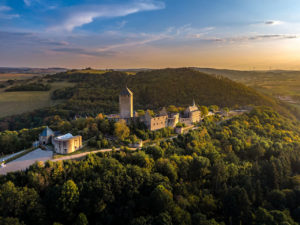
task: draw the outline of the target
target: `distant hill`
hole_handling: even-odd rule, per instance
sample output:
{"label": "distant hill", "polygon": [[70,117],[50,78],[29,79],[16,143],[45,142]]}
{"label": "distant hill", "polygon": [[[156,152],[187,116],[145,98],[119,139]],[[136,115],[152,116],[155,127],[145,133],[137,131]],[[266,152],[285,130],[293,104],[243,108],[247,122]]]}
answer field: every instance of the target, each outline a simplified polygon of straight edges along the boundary
{"label": "distant hill", "polygon": [[173,69],[151,70],[136,73],[132,73],[117,71],[101,71],[73,70],[43,77],[44,82],[51,83],[73,83],[72,87],[66,87],[62,86],[52,92],[52,100],[63,102],[58,105],[17,116],[13,116],[0,119],[0,130],[10,129],[15,130],[32,127],[36,127],[44,124],[44,119],[57,115],[65,119],[71,119],[76,115],[87,116],[94,116],[100,113],[110,114],[111,113],[118,113],[118,96],[120,91],[126,84],[134,92],[134,109],[152,109],[157,110],[164,106],[174,105],[179,106],[186,106],[192,104],[193,99],[200,105],[217,105],[221,107],[228,107],[252,105],[261,106],[269,106],[286,115],[293,117],[289,110],[282,106],[273,98],[260,93],[253,89],[244,85],[231,80],[222,76],[211,75],[187,68]]}
{"label": "distant hill", "polygon": [[61,79],[78,83],[73,96],[66,104],[66,108],[78,111],[85,111],[105,112],[112,111],[116,112],[118,109],[118,94],[122,87],[127,84],[134,94],[134,99],[135,109],[144,109],[148,108],[157,109],[164,106],[172,105],[185,106],[191,104],[194,98],[198,104],[205,105],[215,105],[232,107],[236,105],[244,106],[245,105],[259,105],[276,106],[277,104],[275,100],[260,93],[242,84],[232,81],[227,78],[210,75],[187,68],[181,68],[179,69],[172,69],[152,70],[139,72],[135,75],[128,75],[122,72],[112,71],[102,74],[90,74],[78,72],[70,74],[68,73],[62,73],[52,76],[48,76],[54,79]]}
{"label": "distant hill", "polygon": [[300,71],[290,70],[277,70],[255,71],[250,71],[228,70],[221,69],[199,68],[192,68],[195,70],[203,72],[217,76],[223,76],[235,81],[242,83],[258,91],[268,95],[272,96],[277,99],[281,100],[281,105],[283,101],[286,108],[287,105],[294,112],[298,111],[297,116],[300,120]]}
{"label": "distant hill", "polygon": [[14,73],[37,74],[52,74],[62,72],[64,72],[68,70],[64,68],[30,68],[24,67],[20,68],[8,67],[0,67],[0,73]]}
{"label": "distant hill", "polygon": [[267,80],[272,79],[277,82],[284,81],[291,79],[300,79],[300,71],[286,70],[274,70],[252,71],[232,70],[224,69],[202,68],[193,67],[192,69],[209,74],[217,75],[221,75],[229,78],[235,81],[242,82],[248,85],[252,85],[257,82],[262,82]]}
{"label": "distant hill", "polygon": [[214,104],[223,107],[227,106],[230,107],[237,105],[247,105],[251,104],[256,105],[266,105],[273,106],[277,103],[272,99],[256,92],[256,91],[241,84],[223,77],[218,77],[188,69],[182,68],[184,69],[170,69],[141,72],[134,77],[129,77],[128,84],[132,84],[132,88],[136,94],[138,103],[144,102],[150,106],[158,106],[158,107],[170,104],[181,105],[186,105],[192,102],[192,98],[196,100],[198,104],[205,105],[210,105]]}

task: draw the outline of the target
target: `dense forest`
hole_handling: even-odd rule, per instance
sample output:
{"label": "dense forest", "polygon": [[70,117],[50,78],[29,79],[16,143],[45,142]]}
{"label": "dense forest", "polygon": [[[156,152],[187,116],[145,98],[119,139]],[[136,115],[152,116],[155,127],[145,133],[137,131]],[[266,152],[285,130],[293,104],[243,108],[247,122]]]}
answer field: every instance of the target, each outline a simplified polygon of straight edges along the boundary
{"label": "dense forest", "polygon": [[217,124],[212,117],[207,117],[198,130],[194,130],[175,139],[166,140],[155,146],[151,146],[135,152],[127,151],[89,155],[86,159],[75,161],[36,163],[27,171],[13,173],[0,177],[0,224],[130,224],[134,225],[183,224],[203,225],[228,224],[266,224],[271,225],[296,224],[300,222],[300,124],[281,115],[269,108],[259,107],[248,113]]}
{"label": "dense forest", "polygon": [[129,75],[123,72],[112,71],[102,74],[76,73],[61,73],[48,77],[55,81],[64,80],[77,83],[76,90],[72,89],[64,89],[65,95],[71,92],[72,96],[66,104],[66,109],[74,110],[84,113],[107,112],[117,112],[118,100],[119,91],[126,85],[134,92],[134,100],[136,109],[157,109],[164,106],[171,105],[175,105],[186,106],[192,103],[193,98],[198,104],[205,105],[214,105],[232,107],[236,105],[262,105],[275,106],[276,102],[272,99],[260,94],[249,88],[241,84],[232,81],[226,78],[212,76],[191,69],[184,68],[180,69],[172,69],[156,70],[140,72],[134,75]]}
{"label": "dense forest", "polygon": [[85,71],[70,71],[46,76],[47,83],[56,82],[73,82],[76,86],[55,90],[52,94],[52,100],[62,100],[66,102],[53,107],[19,115],[7,117],[0,119],[0,131],[7,130],[19,130],[23,128],[30,128],[45,125],[44,118],[58,115],[62,118],[68,120],[72,120],[75,115],[84,116],[95,116],[99,113],[109,114],[118,112],[118,96],[120,91],[126,84],[134,92],[134,109],[152,109],[157,110],[162,107],[170,105],[185,106],[190,105],[195,98],[196,103],[202,105],[217,105],[221,107],[231,107],[253,105],[264,105],[273,107],[280,112],[293,118],[293,114],[297,114],[297,110],[292,112],[281,106],[272,98],[259,93],[252,89],[223,77],[210,75],[186,68],[174,69],[155,70],[140,72],[134,75],[123,72],[115,71],[110,71],[98,73],[94,72],[88,73]]}
{"label": "dense forest", "polygon": [[51,88],[50,84],[46,84],[46,85],[42,83],[29,83],[27,84],[23,84],[17,85],[10,87],[5,90],[7,92],[26,91],[49,91]]}

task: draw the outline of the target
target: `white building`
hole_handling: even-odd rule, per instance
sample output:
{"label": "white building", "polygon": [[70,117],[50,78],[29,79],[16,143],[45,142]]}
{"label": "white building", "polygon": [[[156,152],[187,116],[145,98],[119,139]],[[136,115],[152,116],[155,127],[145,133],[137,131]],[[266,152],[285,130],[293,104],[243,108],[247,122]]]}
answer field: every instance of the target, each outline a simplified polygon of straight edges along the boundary
{"label": "white building", "polygon": [[79,134],[78,136],[73,136],[73,135],[69,133],[64,135],[56,137],[52,139],[52,143],[54,147],[54,151],[57,153],[62,154],[68,154],[80,149],[81,147],[82,149],[82,138]]}

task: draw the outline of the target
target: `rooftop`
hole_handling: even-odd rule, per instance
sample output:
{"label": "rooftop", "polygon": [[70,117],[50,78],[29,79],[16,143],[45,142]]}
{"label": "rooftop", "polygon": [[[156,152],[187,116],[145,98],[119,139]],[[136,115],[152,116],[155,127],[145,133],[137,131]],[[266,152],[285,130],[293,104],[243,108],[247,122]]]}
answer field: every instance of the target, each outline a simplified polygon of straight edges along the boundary
{"label": "rooftop", "polygon": [[54,135],[54,132],[47,126],[42,132],[40,135],[41,136],[46,137],[52,135]]}
{"label": "rooftop", "polygon": [[130,96],[134,94],[129,90],[127,86],[123,88],[120,93],[121,96]]}
{"label": "rooftop", "polygon": [[73,138],[74,137],[71,133],[67,133],[67,134],[60,136],[56,137],[56,139],[61,140],[68,140]]}

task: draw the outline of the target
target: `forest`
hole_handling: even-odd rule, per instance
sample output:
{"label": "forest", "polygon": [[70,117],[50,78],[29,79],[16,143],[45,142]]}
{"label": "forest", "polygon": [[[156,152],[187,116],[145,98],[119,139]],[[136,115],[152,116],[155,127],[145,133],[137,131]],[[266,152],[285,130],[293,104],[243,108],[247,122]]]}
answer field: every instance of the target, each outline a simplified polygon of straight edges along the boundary
{"label": "forest", "polygon": [[60,104],[52,107],[37,110],[19,115],[5,117],[0,119],[0,131],[9,130],[19,130],[25,128],[31,128],[45,125],[43,118],[58,115],[62,118],[70,121],[76,116],[95,116],[99,113],[109,114],[118,112],[118,96],[120,91],[126,84],[134,92],[134,109],[139,110],[152,109],[157,110],[165,106],[172,105],[184,107],[192,104],[193,98],[199,105],[217,105],[221,107],[238,107],[250,105],[264,105],[273,107],[279,112],[292,118],[296,116],[300,117],[299,110],[281,105],[273,98],[259,93],[253,89],[223,77],[219,76],[210,75],[187,68],[182,68],[178,69],[170,69],[143,71],[133,74],[117,71],[102,71],[98,73],[92,70],[82,71],[69,71],[43,77],[48,84],[55,82],[70,82],[74,84],[74,87],[61,88],[54,91],[51,96],[53,100],[59,100],[64,101]]}
{"label": "forest", "polygon": [[7,92],[26,91],[48,91],[52,88],[51,87],[49,84],[37,83],[30,83],[26,84],[17,85],[10,87],[5,90]]}
{"label": "forest", "polygon": [[[159,145],[146,147],[136,152],[125,151],[90,155],[85,159],[74,161],[36,163],[26,171],[13,173],[0,177],[0,224],[130,224],[134,225],[167,224],[207,225],[224,224],[264,224],[269,225],[300,224],[300,123],[288,118],[267,107],[256,107],[250,112],[216,124],[213,117],[207,117],[199,128],[177,138],[160,142]],[[101,121],[96,127],[100,128]]]}

